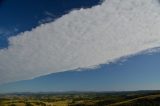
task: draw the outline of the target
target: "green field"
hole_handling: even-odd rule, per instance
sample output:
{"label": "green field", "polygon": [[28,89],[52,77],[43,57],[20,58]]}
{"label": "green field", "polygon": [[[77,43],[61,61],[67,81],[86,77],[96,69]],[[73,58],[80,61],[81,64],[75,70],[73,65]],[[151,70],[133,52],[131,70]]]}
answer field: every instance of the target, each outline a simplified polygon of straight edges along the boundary
{"label": "green field", "polygon": [[75,92],[57,93],[21,93],[5,94],[1,94],[0,97],[0,106],[160,106],[160,91],[139,91],[135,92]]}

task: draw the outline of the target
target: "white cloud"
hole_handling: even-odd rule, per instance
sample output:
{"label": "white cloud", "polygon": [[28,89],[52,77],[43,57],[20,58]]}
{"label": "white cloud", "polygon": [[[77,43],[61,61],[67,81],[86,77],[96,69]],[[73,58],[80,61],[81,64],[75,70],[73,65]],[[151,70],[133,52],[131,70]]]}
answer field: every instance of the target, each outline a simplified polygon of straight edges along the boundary
{"label": "white cloud", "polygon": [[42,19],[38,21],[39,26],[41,24],[43,24],[48,23],[53,21],[54,18],[50,17],[46,17],[45,19]]}
{"label": "white cloud", "polygon": [[160,5],[157,0],[105,0],[103,4],[89,9],[83,9],[72,11],[72,12],[53,22],[41,25],[31,31],[27,31],[18,35],[14,37],[9,38],[10,45],[8,49],[4,49],[0,50],[0,83],[5,83],[7,82],[25,79],[34,78],[34,77],[50,73],[64,71],[71,69],[75,69],[80,67],[84,68],[104,63],[107,63],[116,60],[121,57],[135,54],[148,49],[160,46]]}
{"label": "white cloud", "polygon": [[4,29],[0,28],[0,36],[5,35],[8,31]]}
{"label": "white cloud", "polygon": [[38,21],[39,25],[41,24],[45,24],[53,21],[55,17],[55,15],[48,11],[44,11],[46,12],[44,13],[46,16],[47,17]]}
{"label": "white cloud", "polygon": [[16,27],[12,29],[8,29],[2,28],[0,26],[0,36],[5,36],[10,35],[17,32],[18,31],[18,27],[17,29]]}

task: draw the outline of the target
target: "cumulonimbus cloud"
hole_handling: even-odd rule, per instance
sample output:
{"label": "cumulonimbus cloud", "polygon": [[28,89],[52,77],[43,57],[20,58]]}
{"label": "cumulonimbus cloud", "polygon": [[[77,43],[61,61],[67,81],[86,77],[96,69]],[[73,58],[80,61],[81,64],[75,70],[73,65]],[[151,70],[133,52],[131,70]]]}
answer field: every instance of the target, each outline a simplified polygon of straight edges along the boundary
{"label": "cumulonimbus cloud", "polygon": [[144,50],[160,46],[160,5],[158,0],[106,0],[100,5],[96,6],[89,9],[85,9],[75,10],[53,22],[41,25],[31,31],[27,31],[20,34],[16,36],[9,38],[10,45],[8,49],[0,49],[0,84],[12,81],[27,79],[42,75],[51,73],[64,71],[72,69],[88,67],[110,62],[123,56],[126,56],[138,53]]}

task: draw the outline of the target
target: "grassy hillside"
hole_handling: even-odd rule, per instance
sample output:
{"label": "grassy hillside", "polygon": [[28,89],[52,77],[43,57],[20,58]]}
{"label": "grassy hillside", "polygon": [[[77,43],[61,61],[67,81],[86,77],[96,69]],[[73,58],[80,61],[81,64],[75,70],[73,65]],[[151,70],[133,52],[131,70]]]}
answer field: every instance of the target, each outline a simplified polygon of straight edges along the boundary
{"label": "grassy hillside", "polygon": [[139,97],[133,99],[127,100],[121,102],[115,103],[108,105],[109,106],[160,106],[160,94],[154,94],[156,95],[151,95],[147,96]]}

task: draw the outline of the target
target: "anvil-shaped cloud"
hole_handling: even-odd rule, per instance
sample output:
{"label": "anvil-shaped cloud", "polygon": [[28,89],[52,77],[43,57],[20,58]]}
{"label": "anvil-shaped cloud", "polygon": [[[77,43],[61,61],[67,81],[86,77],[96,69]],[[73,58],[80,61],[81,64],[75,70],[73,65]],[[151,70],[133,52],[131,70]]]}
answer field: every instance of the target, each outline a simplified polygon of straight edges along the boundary
{"label": "anvil-shaped cloud", "polygon": [[27,31],[20,34],[14,37],[9,38],[10,45],[8,49],[0,49],[0,84],[13,81],[33,78],[38,76],[51,73],[64,71],[72,69],[81,68],[91,67],[97,65],[114,61],[124,56],[132,55],[148,49],[160,46],[160,6],[158,0],[106,0],[100,5],[96,6],[89,9],[85,9],[75,10],[53,22],[41,25],[31,31]]}

